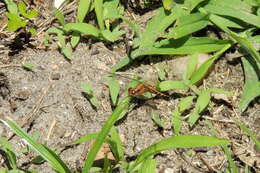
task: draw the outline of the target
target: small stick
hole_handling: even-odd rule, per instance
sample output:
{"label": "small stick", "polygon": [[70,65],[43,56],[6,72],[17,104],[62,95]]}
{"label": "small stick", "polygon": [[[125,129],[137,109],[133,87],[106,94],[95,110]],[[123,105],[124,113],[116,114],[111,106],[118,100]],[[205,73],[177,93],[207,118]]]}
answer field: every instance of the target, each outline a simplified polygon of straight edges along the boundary
{"label": "small stick", "polygon": [[47,142],[49,139],[53,130],[53,129],[56,124],[58,122],[54,119],[51,124],[51,125],[47,134],[47,136],[45,140]]}

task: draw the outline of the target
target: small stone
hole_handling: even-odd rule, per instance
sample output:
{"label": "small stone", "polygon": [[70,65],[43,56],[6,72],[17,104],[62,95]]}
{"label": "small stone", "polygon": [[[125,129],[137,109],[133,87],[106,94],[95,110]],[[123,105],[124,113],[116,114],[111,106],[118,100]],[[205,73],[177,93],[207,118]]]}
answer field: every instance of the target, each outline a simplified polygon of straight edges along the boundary
{"label": "small stone", "polygon": [[59,80],[60,78],[60,73],[55,73],[51,75],[51,79],[54,80]]}
{"label": "small stone", "polygon": [[174,170],[171,168],[166,168],[164,171],[164,173],[174,173]]}
{"label": "small stone", "polygon": [[20,99],[21,100],[25,100],[29,98],[29,92],[27,91],[21,91],[17,93],[16,98]]}

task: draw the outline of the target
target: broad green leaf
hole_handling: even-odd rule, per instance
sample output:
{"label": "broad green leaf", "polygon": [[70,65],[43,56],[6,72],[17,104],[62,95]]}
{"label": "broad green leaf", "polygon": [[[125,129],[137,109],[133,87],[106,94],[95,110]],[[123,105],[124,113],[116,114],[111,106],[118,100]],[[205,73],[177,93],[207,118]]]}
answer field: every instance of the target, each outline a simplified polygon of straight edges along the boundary
{"label": "broad green leaf", "polygon": [[130,97],[125,97],[118,105],[111,115],[105,123],[100,131],[96,140],[89,152],[85,161],[84,166],[82,170],[82,173],[88,173],[91,167],[98,152],[102,144],[109,133],[110,130],[114,124],[118,119],[122,112],[128,109],[130,100]]}
{"label": "broad green leaf", "polygon": [[110,19],[116,19],[121,17],[120,13],[119,12],[118,6],[119,4],[119,0],[115,0],[111,1],[105,1],[103,5],[103,20]]}
{"label": "broad green leaf", "polygon": [[188,96],[186,97],[180,101],[180,103],[178,105],[178,111],[181,113],[190,108],[192,103],[193,103],[193,98],[194,100],[195,96]]}
{"label": "broad green leaf", "polygon": [[172,0],[163,0],[162,3],[163,1],[163,6],[165,10],[171,10],[175,4],[176,3]]}
{"label": "broad green leaf", "polygon": [[207,18],[207,15],[200,13],[194,13],[189,15],[181,17],[180,18],[179,20],[178,18],[177,27],[172,28],[170,32],[167,36],[168,38],[172,38],[176,39],[180,38],[184,36],[200,30],[207,26],[209,22]]}
{"label": "broad green leaf", "polygon": [[248,12],[241,10],[237,10],[235,7],[238,5],[231,7],[224,5],[221,4],[223,3],[218,3],[218,5],[214,5],[209,3],[205,6],[204,7],[205,10],[211,13],[224,16],[228,16],[236,18],[241,20],[245,22],[258,27],[259,29],[260,25],[260,19],[259,17]]}
{"label": "broad green leaf", "polygon": [[23,67],[28,70],[34,70],[35,68],[35,66],[31,63],[27,61],[22,61],[21,63],[22,67]]}
{"label": "broad green leaf", "polygon": [[18,3],[18,9],[21,15],[26,18],[29,19],[31,19],[37,16],[38,14],[39,13],[35,10],[28,10],[27,12],[26,7],[26,6],[24,2],[22,1]]}
{"label": "broad green leaf", "polygon": [[173,37],[171,38],[177,39],[187,35],[195,32],[200,30],[204,28],[208,25],[209,22],[206,20],[200,20],[202,21],[197,21],[197,22],[186,25],[185,25],[178,27],[174,28],[171,32],[172,33],[170,33],[166,36],[169,38]]}
{"label": "broad green leaf", "polygon": [[185,7],[187,7],[189,11],[191,11],[201,3],[202,2],[207,0],[187,0],[185,1],[184,2]]}
{"label": "broad green leaf", "polygon": [[242,57],[243,68],[244,66],[245,79],[245,83],[242,95],[241,94],[241,99],[239,104],[239,108],[243,111],[245,111],[245,110],[251,101],[255,98],[259,96],[260,96],[260,84],[258,76],[253,67],[247,59],[243,58]]}
{"label": "broad green leaf", "polygon": [[97,28],[92,25],[85,23],[69,23],[64,25],[64,30],[68,32],[71,31],[76,31],[82,33],[80,34],[91,35],[97,37],[99,37],[100,32],[99,31]]}
{"label": "broad green leaf", "polygon": [[[232,41],[228,40],[219,40],[215,38],[205,37],[195,37],[187,36],[177,39],[166,39],[159,41],[154,44],[154,47],[159,48],[175,48],[188,47],[204,45],[211,45],[215,46],[220,45],[224,46],[224,45],[233,43]],[[199,50],[198,52],[200,52]]]}
{"label": "broad green leaf", "polygon": [[226,50],[230,48],[231,46],[232,45],[229,44],[225,45],[222,49],[217,52],[200,66],[195,73],[194,72],[190,78],[191,83],[194,84],[198,82],[203,79],[203,78],[207,73],[210,68],[213,64],[216,59],[223,54]]}
{"label": "broad green leaf", "polygon": [[35,141],[20,127],[14,122],[10,120],[5,120],[7,121],[1,120],[4,124],[10,128],[21,138],[35,151],[40,155],[47,161],[49,162],[56,171],[63,173],[71,173],[71,172],[67,166],[60,158],[57,154],[42,144],[40,144]]}
{"label": "broad green leaf", "polygon": [[165,69],[160,68],[158,72],[158,76],[161,81],[166,79],[166,73]]}
{"label": "broad green leaf", "polygon": [[117,41],[121,35],[122,35],[126,32],[125,31],[119,30],[112,31],[112,32],[106,29],[106,30],[101,31],[102,36],[107,40],[113,42]]}
{"label": "broad green leaf", "polygon": [[168,80],[166,81],[160,82],[159,86],[158,87],[160,91],[166,91],[176,89],[188,90],[188,87],[181,81]]}
{"label": "broad green leaf", "polygon": [[157,42],[153,45],[157,48],[152,47],[148,48],[143,48],[132,51],[130,57],[125,57],[112,67],[112,70],[115,71],[120,69],[124,67],[130,63],[133,59],[141,57],[144,55],[148,55],[161,54],[166,55],[171,54],[182,55],[198,53],[207,53],[215,51],[222,49],[226,45],[231,43],[231,41],[227,40],[218,40],[213,38],[203,37],[190,37],[186,38],[182,38],[174,40],[172,39],[166,39],[162,41],[158,42]]}
{"label": "broad green leaf", "polygon": [[112,67],[111,71],[114,72],[115,72],[120,69],[124,67],[131,62],[131,59],[127,56],[124,57]]}
{"label": "broad green leaf", "polygon": [[201,112],[207,107],[209,103],[211,98],[210,93],[209,91],[205,90],[203,92],[202,90],[196,102],[195,107],[195,108],[189,117],[188,121],[191,125],[192,126],[194,125],[199,118]]}
{"label": "broad green leaf", "polygon": [[7,158],[6,162],[8,162],[8,163],[12,169],[17,169],[16,156],[14,152],[15,152],[14,148],[12,146],[6,138],[0,136],[0,146],[1,150],[3,150],[5,152],[6,160]]}
{"label": "broad green leaf", "polygon": [[113,77],[107,77],[107,79],[106,80],[109,87],[110,94],[113,105],[116,105],[118,96],[120,89],[120,85],[118,81],[119,80],[117,80]]}
{"label": "broad green leaf", "polygon": [[176,108],[172,115],[172,123],[174,130],[175,135],[179,135],[180,133],[181,128],[182,124],[181,115],[184,111],[190,108],[192,103],[193,103],[193,98],[194,100],[195,96],[188,96],[181,100],[177,107],[177,110]]}
{"label": "broad green leaf", "polygon": [[36,35],[37,32],[35,28],[31,27],[30,26],[28,30],[32,35]]}
{"label": "broad green leaf", "polygon": [[180,16],[181,16],[184,11],[183,12],[182,8],[177,5],[171,10],[170,14],[169,14],[162,8],[161,7],[158,11],[158,14],[151,19],[148,23],[146,27],[144,32],[141,34],[141,38],[139,39],[141,40],[140,45],[141,48],[147,47],[151,47],[158,37],[163,34],[166,29]]}
{"label": "broad green leaf", "polygon": [[152,117],[152,119],[159,127],[164,128],[164,123],[166,123],[162,120],[164,119],[161,119],[158,113],[159,112],[152,111],[151,119]]}
{"label": "broad green leaf", "polygon": [[185,73],[184,72],[184,76],[183,79],[187,79],[188,80],[196,70],[198,61],[198,56],[199,55],[195,54],[193,55],[189,58]]}
{"label": "broad green leaf", "polygon": [[104,30],[104,26],[103,11],[103,0],[94,0],[94,6],[97,19],[99,27],[99,28],[101,31]]}
{"label": "broad green leaf", "polygon": [[137,158],[131,166],[130,165],[129,171],[131,171],[135,169],[140,163],[150,156],[152,156],[163,151],[176,148],[182,148],[201,147],[206,147],[226,144],[229,143],[229,140],[217,138],[209,136],[196,136],[182,135],[178,135],[180,136],[176,136],[164,139],[156,143],[145,149],[139,154]]}
{"label": "broad green leaf", "polygon": [[54,15],[56,19],[57,17],[57,19],[62,26],[64,26],[66,22],[65,23],[65,18],[63,13],[58,9],[55,8],[54,11]]}
{"label": "broad green leaf", "polygon": [[256,61],[256,62],[260,63],[260,56],[259,54],[254,47],[250,42],[249,40],[238,35],[227,28],[222,22],[221,17],[214,15],[210,15],[210,20],[224,31],[228,34],[240,44],[244,50],[248,52]]}
{"label": "broad green leaf", "polygon": [[9,12],[17,15],[18,16],[19,16],[18,12],[18,8],[16,4],[13,0],[4,0],[7,6],[7,8]]}
{"label": "broad green leaf", "polygon": [[78,44],[80,40],[80,33],[76,32],[73,32],[72,35],[71,40],[70,40],[72,48],[75,48]]}
{"label": "broad green leaf", "polygon": [[180,135],[181,127],[182,125],[181,114],[178,110],[177,108],[172,114],[172,124],[174,132],[174,135]]}
{"label": "broad green leaf", "polygon": [[89,83],[85,82],[81,82],[80,85],[84,90],[84,91],[87,95],[87,97],[93,106],[98,107],[99,104],[98,103],[97,99],[94,95],[93,93],[93,89],[91,85]]}
{"label": "broad green leaf", "polygon": [[46,32],[49,33],[62,34],[63,34],[63,31],[61,29],[54,27],[49,28]]}
{"label": "broad green leaf", "polygon": [[161,55],[174,54],[180,55],[184,54],[205,53],[207,53],[217,51],[230,44],[231,42],[227,40],[218,40],[213,38],[197,37],[183,37],[185,38],[175,39],[177,40],[170,39],[166,39],[162,41],[158,42],[155,43],[154,47],[141,48],[134,51],[132,51],[131,56],[133,59],[144,55],[152,55],[157,54]]}
{"label": "broad green leaf", "polygon": [[154,173],[158,172],[156,170],[156,160],[148,158],[144,160],[141,167],[138,171],[138,173]]}
{"label": "broad green leaf", "polygon": [[65,47],[61,47],[61,53],[69,60],[70,60],[74,58],[72,54],[72,49],[70,45],[71,44],[67,44]]}
{"label": "broad green leaf", "polygon": [[26,26],[27,22],[22,20],[18,15],[11,13],[6,13],[7,18],[8,16],[7,30],[10,31],[16,31],[18,29]]}
{"label": "broad green leaf", "polygon": [[78,4],[77,15],[77,22],[81,23],[85,20],[84,19],[88,13],[90,9],[92,1],[90,0],[79,0]]}

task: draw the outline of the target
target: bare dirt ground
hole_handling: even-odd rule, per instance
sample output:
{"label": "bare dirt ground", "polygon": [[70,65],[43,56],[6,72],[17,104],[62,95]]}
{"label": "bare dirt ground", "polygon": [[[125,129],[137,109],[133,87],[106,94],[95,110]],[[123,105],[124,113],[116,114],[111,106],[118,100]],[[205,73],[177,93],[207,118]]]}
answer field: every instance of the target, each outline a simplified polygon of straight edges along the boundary
{"label": "bare dirt ground", "polygon": [[[105,83],[105,78],[109,69],[125,55],[125,48],[118,47],[111,49],[99,42],[91,44],[81,43],[73,54],[75,58],[70,63],[56,50],[50,50],[46,51],[27,48],[14,55],[9,55],[5,53],[0,53],[0,117],[8,117],[14,120],[30,134],[40,132],[39,143],[45,143],[52,149],[62,150],[60,157],[74,170],[82,164],[91,144],[87,143],[64,149],[64,145],[87,134],[98,132],[112,111],[108,88]],[[260,151],[256,149],[252,140],[245,134],[232,122],[232,118],[238,119],[250,128],[254,134],[259,136],[260,126],[260,111],[258,102],[254,101],[243,114],[238,111],[239,98],[244,84],[243,68],[239,59],[228,58],[227,53],[218,60],[201,87],[210,88],[219,88],[231,91],[235,94],[232,98],[221,96],[215,97],[208,110],[203,113],[202,117],[192,130],[184,123],[182,134],[205,135],[211,135],[207,121],[212,122],[220,137],[233,140],[229,146],[237,165],[243,173],[245,165],[252,166],[252,172],[260,172]],[[125,155],[128,160],[135,158],[142,150],[164,138],[172,136],[171,115],[182,96],[189,94],[178,91],[171,91],[169,99],[157,98],[150,100],[135,100],[136,106],[117,126],[121,139],[125,148]],[[224,170],[228,165],[226,157],[220,147],[194,149],[196,154],[191,157],[187,155],[187,149],[182,149],[166,151],[155,156],[157,163],[157,172],[166,173],[186,172],[190,173],[203,172],[213,172],[217,170]],[[184,67],[182,58],[175,59],[171,57],[165,58],[154,56],[134,63],[123,72],[137,74],[149,81],[158,76],[158,71],[162,66],[169,68],[167,79],[179,79]],[[30,162],[36,155],[33,151],[18,154],[19,167],[24,169],[32,168],[44,173],[54,172],[48,163],[37,165]],[[94,89],[94,93],[100,103],[98,108],[93,108],[83,93],[80,82],[90,82]],[[165,122],[165,128],[160,128],[152,121],[151,114],[155,110]],[[17,151],[24,147],[23,141],[15,135],[11,140]],[[19,65],[24,60],[31,62],[37,68],[32,71],[26,70]],[[9,138],[13,134],[6,127],[0,126],[0,135]],[[139,24],[145,23],[152,16],[149,12],[140,17],[136,17]],[[123,86],[130,81],[121,78]],[[3,164],[1,157],[0,168]]]}
{"label": "bare dirt ground", "polygon": [[[1,86],[0,107],[1,116],[8,116],[26,129],[29,133],[40,132],[39,142],[46,142],[49,147],[57,149],[63,149],[64,145],[84,135],[99,131],[111,112],[111,105],[108,88],[105,84],[104,78],[107,73],[105,70],[109,69],[121,56],[118,50],[111,51],[100,43],[95,43],[90,50],[85,44],[81,44],[74,53],[75,59],[69,63],[58,51],[44,51],[28,49],[12,57],[12,62],[8,67],[1,66],[0,71],[6,82]],[[183,133],[201,135],[211,135],[204,119],[210,119],[222,138],[232,139],[233,142],[231,146],[236,161],[241,168],[246,164],[250,165],[259,170],[259,153],[255,150],[253,142],[235,125],[229,120],[233,117],[238,118],[248,126],[255,134],[259,134],[259,115],[260,111],[259,104],[253,103],[244,114],[238,113],[237,107],[243,84],[243,71],[239,61],[229,61],[226,57],[222,57],[214,66],[203,87],[213,87],[225,89],[234,92],[235,96],[229,99],[229,103],[217,100],[211,104],[210,109],[203,114],[204,118],[191,130],[184,124]],[[180,98],[173,93],[169,101],[161,98],[138,103],[136,108],[128,113],[127,117],[117,125],[121,137],[125,148],[126,158],[136,157],[141,150],[161,139],[172,136],[172,130],[170,125],[171,114]],[[196,156],[188,157],[183,150],[174,150],[163,152],[155,157],[158,162],[158,172],[178,172],[182,170],[188,172],[210,172],[227,166],[226,159],[220,147],[196,149]],[[89,143],[62,150],[61,158],[73,169],[82,164],[89,147]],[[136,68],[128,68],[127,72],[135,73],[145,77],[156,75],[156,70],[164,61],[155,63],[151,60],[147,60]],[[53,172],[47,163],[40,165],[30,164],[30,160],[36,155],[32,152],[19,155],[19,163],[24,168],[34,168],[42,172]],[[83,80],[92,84],[94,92],[101,104],[98,108],[94,109],[82,93],[80,84]],[[166,127],[162,130],[151,120],[151,111],[157,111],[166,123]],[[11,64],[18,64],[25,59],[30,62],[37,68],[33,71],[29,71]],[[21,140],[15,136],[11,141],[18,150],[22,148]],[[174,67],[176,60],[168,58],[167,67]],[[1,131],[1,136],[10,136],[11,132],[5,128]],[[173,68],[168,78],[176,79],[178,75]],[[5,59],[7,55],[1,55],[0,59]]]}

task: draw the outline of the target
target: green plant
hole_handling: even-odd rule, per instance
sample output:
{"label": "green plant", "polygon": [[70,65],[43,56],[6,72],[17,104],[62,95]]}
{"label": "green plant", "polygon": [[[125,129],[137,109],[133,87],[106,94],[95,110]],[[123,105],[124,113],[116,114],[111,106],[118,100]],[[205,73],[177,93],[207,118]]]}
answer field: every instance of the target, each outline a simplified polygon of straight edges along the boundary
{"label": "green plant", "polygon": [[189,110],[194,99],[197,98],[194,109],[191,112],[188,119],[188,123],[193,126],[199,118],[201,113],[205,110],[210,102],[212,93],[221,93],[225,94],[232,95],[230,92],[226,91],[220,89],[212,88],[201,90],[197,88],[196,84],[200,82],[208,72],[210,68],[214,63],[215,60],[225,51],[231,46],[229,44],[217,52],[211,57],[198,67],[197,66],[198,58],[196,54],[190,57],[188,64],[186,68],[187,69],[183,76],[183,79],[180,81],[169,80],[161,82],[158,87],[162,91],[166,91],[176,89],[186,90],[190,90],[194,92],[197,96],[188,96],[182,99],[182,100],[174,112],[172,116],[172,121],[174,129],[176,134],[179,135],[181,127],[181,123],[180,118],[181,114],[186,110]]}
{"label": "green plant", "polygon": [[[121,35],[125,33],[125,32],[119,29],[119,23],[117,19],[121,18],[121,16],[123,9],[119,4],[119,0],[107,1],[103,2],[102,0],[97,0],[93,1],[87,0],[80,0],[78,4],[78,8],[77,12],[76,21],[75,23],[66,23],[65,18],[63,14],[60,10],[56,9],[54,12],[55,17],[57,18],[61,26],[57,27],[53,27],[48,30],[47,33],[54,33],[58,35],[58,43],[62,53],[69,59],[73,59],[72,52],[72,48],[75,48],[79,42],[81,37],[92,37],[101,40],[110,42],[114,42],[119,39]],[[98,23],[98,28],[90,24],[83,22],[87,14],[93,10],[95,10],[96,15]],[[68,42],[65,40],[71,40]]]}
{"label": "green plant", "polygon": [[24,2],[22,1],[17,4],[19,5],[17,5],[11,0],[5,0],[6,5],[9,12],[6,13],[7,18],[8,16],[7,30],[10,31],[15,31],[21,28],[24,28],[25,30],[25,31],[29,32],[33,35],[36,34],[36,31],[34,27],[30,26],[31,24],[28,22],[33,19],[37,17],[38,13],[36,10],[29,10],[25,9],[27,8]]}
{"label": "green plant", "polygon": [[[163,2],[164,8],[160,8],[157,14],[150,20],[145,28],[144,32],[140,33],[140,26],[131,21],[128,21],[130,27],[135,31],[136,35],[130,54],[117,63],[112,69],[114,71],[118,70],[125,66],[130,64],[134,59],[147,57],[144,55],[181,55],[199,53],[206,53],[219,51],[226,47],[229,47],[220,53],[222,54],[235,44],[239,44],[243,50],[240,54],[248,57],[246,58],[250,60],[250,64],[254,73],[254,80],[248,81],[249,77],[246,77],[246,83],[240,106],[241,110],[244,111],[249,103],[256,97],[259,96],[259,82],[258,78],[255,74],[259,73],[260,56],[258,50],[253,46],[253,42],[259,43],[259,36],[253,36],[260,25],[259,8],[256,12],[252,10],[260,6],[258,1],[248,1],[234,0],[226,2],[219,0],[212,0],[208,1],[202,0],[188,0],[181,3],[176,3],[172,0],[164,0]],[[192,34],[208,26],[217,27],[224,31],[231,39],[225,40],[219,40],[214,38],[204,37],[194,37]],[[243,31],[239,33],[234,33],[233,29]],[[251,84],[249,88],[248,83],[252,83]]]}
{"label": "green plant", "polygon": [[[22,170],[18,168],[17,161],[17,157],[15,153],[17,153],[13,147],[7,139],[3,137],[0,137],[0,148],[3,152],[2,155],[4,156],[5,162],[7,166],[7,168],[1,168],[0,171],[2,173],[8,173],[6,172],[15,173],[25,173],[25,171]],[[26,172],[28,173],[34,173],[37,171],[33,170],[27,170]]]}

